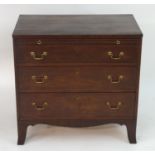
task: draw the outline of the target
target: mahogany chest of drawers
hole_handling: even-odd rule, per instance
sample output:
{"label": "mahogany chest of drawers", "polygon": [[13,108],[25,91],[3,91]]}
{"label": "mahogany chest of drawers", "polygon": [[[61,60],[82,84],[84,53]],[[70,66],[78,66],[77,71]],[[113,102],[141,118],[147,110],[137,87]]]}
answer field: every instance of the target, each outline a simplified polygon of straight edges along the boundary
{"label": "mahogany chest of drawers", "polygon": [[18,144],[23,144],[26,136],[26,132],[28,125],[34,125],[40,123],[45,123],[53,125],[57,125],[75,127],[82,127],[98,125],[106,123],[113,123],[126,124],[128,136],[130,143],[136,143],[136,127],[138,98],[141,51],[142,37],[142,33],[132,15],[20,15],[17,24],[13,33],[14,55],[15,67],[16,91],[18,130]]}

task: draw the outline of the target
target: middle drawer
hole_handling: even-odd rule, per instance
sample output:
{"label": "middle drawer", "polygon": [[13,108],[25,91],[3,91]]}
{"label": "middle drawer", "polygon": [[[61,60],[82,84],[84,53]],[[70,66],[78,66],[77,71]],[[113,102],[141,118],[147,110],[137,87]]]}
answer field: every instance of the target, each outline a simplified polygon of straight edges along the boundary
{"label": "middle drawer", "polygon": [[136,68],[132,67],[114,67],[92,66],[83,66],[79,67],[73,66],[54,66],[52,67],[24,67],[18,68],[18,74],[19,74],[18,78],[19,90],[22,92],[115,92],[130,91],[134,91],[136,90],[137,80],[137,75]]}

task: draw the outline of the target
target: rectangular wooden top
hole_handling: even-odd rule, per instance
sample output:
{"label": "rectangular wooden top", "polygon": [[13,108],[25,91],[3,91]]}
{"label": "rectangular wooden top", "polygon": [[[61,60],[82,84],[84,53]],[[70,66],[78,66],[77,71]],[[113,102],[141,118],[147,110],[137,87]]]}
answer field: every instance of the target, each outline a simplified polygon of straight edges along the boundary
{"label": "rectangular wooden top", "polygon": [[133,16],[131,15],[20,15],[17,23],[13,33],[13,36],[28,36],[32,35],[33,36],[37,35],[50,36],[98,36],[129,35],[142,35],[142,33]]}

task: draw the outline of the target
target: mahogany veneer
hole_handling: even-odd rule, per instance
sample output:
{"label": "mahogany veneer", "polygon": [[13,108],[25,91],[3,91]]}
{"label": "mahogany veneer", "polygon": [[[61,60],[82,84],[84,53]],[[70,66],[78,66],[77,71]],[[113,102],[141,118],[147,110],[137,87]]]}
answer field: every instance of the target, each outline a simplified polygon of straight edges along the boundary
{"label": "mahogany veneer", "polygon": [[45,123],[53,125],[58,125],[74,127],[81,127],[97,125],[108,123],[117,123],[127,125],[128,136],[130,143],[136,143],[136,127],[138,100],[139,81],[142,37],[142,33],[132,15],[20,15],[17,24],[13,33],[15,72],[17,104],[18,132],[18,144],[24,144],[27,126],[41,123]]}

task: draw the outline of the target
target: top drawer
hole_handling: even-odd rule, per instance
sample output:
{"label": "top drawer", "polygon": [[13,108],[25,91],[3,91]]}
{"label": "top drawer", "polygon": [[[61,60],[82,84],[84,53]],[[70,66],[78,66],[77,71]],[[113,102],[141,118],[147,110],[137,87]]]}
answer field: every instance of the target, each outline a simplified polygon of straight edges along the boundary
{"label": "top drawer", "polygon": [[18,38],[14,38],[16,42],[17,45],[23,45],[21,46],[30,45],[35,45],[39,46],[46,45],[59,44],[57,43],[64,44],[93,44],[116,45],[116,46],[123,45],[129,45],[134,46],[139,44],[139,38],[119,38],[116,36],[114,36],[110,38],[102,38],[92,37],[94,38],[87,36],[88,37],[72,36],[68,36],[67,38],[53,37],[55,38],[45,37],[40,37],[42,38],[36,37],[34,37],[30,36],[32,37]]}
{"label": "top drawer", "polygon": [[51,63],[137,63],[138,53],[135,40],[124,40],[124,42],[119,40],[95,40],[95,41],[91,43],[85,40],[80,41],[76,42],[75,40],[71,40],[73,41],[68,43],[59,41],[55,42],[49,39],[50,40],[34,40],[30,39],[30,40],[26,39],[24,43],[24,40],[18,40],[16,44],[16,52],[17,62],[20,63],[40,64]]}
{"label": "top drawer", "polygon": [[112,45],[120,46],[125,45],[130,45],[135,46],[133,45],[138,45],[139,39],[135,38],[136,39],[132,38],[128,39],[129,38],[118,38],[114,37],[113,39],[106,38],[106,39],[86,37],[88,38],[80,38],[76,37],[76,38],[73,36],[71,36],[67,38],[40,38],[42,39],[36,38],[28,38],[30,37],[24,38],[16,38],[16,44],[19,45],[31,45],[35,46],[35,45],[39,46],[46,45],[56,44],[60,43],[65,44],[63,43],[68,44],[95,44]]}

